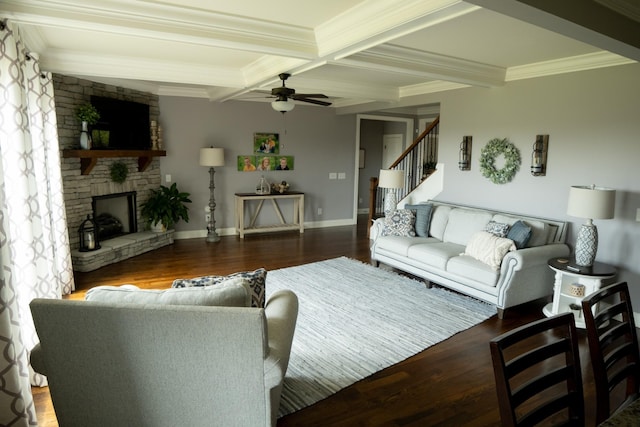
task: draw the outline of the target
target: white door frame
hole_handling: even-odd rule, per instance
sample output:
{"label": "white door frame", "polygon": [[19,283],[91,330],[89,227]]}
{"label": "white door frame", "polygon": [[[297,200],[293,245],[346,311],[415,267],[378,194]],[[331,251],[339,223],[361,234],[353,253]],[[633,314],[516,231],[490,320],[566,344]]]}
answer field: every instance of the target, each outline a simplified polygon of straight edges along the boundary
{"label": "white door frame", "polygon": [[407,143],[412,142],[416,135],[414,131],[414,118],[397,117],[393,117],[381,115],[357,114],[356,117],[355,156],[354,168],[353,213],[353,224],[357,223],[358,200],[359,178],[359,162],[358,162],[360,146],[361,120],[376,120],[394,122],[402,122],[406,124],[406,129],[405,134]]}

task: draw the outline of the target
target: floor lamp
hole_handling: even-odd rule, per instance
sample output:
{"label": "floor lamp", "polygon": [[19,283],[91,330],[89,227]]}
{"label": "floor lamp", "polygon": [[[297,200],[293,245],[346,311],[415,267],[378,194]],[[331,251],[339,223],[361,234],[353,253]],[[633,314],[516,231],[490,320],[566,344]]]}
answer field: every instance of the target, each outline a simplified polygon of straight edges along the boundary
{"label": "floor lamp", "polygon": [[209,204],[210,214],[207,228],[208,232],[206,239],[207,242],[219,242],[220,238],[217,233],[215,227],[215,218],[214,213],[216,205],[215,201],[214,192],[215,187],[214,178],[215,171],[213,167],[220,166],[224,166],[224,148],[217,148],[211,147],[209,148],[202,148],[200,151],[200,166],[209,166],[210,182],[209,186],[210,192],[210,197]]}
{"label": "floor lamp", "polygon": [[385,216],[388,216],[396,210],[397,204],[397,200],[396,189],[403,188],[404,186],[404,170],[398,170],[380,169],[378,185],[381,188],[386,188],[387,190],[384,201],[384,210]]}

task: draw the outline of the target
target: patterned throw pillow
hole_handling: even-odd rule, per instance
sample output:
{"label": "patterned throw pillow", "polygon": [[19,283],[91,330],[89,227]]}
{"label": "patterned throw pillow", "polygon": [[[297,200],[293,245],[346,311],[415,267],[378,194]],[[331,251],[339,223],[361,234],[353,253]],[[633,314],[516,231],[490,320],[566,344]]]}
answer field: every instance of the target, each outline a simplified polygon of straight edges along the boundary
{"label": "patterned throw pillow", "polygon": [[263,308],[265,305],[265,285],[267,273],[267,269],[261,268],[251,272],[239,272],[224,276],[203,276],[190,279],[175,279],[171,287],[176,288],[199,286],[210,286],[219,284],[230,278],[244,278],[249,285],[249,290],[251,297],[251,307]]}
{"label": "patterned throw pillow", "polygon": [[506,237],[512,240],[515,244],[517,249],[524,248],[528,242],[530,238],[532,233],[532,229],[522,221],[518,219],[511,227]]}
{"label": "patterned throw pillow", "polygon": [[397,209],[390,215],[385,217],[384,224],[384,228],[382,234],[384,236],[404,236],[415,237],[416,233],[414,228],[415,220],[415,215],[412,210],[406,209]]}
{"label": "patterned throw pillow", "polygon": [[485,226],[484,231],[488,232],[499,237],[506,237],[508,233],[510,225],[505,223],[500,223],[492,220]]}
{"label": "patterned throw pillow", "polygon": [[415,212],[416,217],[415,222],[415,232],[418,237],[428,237],[433,205],[430,202],[425,204],[405,205],[405,209],[409,209]]}

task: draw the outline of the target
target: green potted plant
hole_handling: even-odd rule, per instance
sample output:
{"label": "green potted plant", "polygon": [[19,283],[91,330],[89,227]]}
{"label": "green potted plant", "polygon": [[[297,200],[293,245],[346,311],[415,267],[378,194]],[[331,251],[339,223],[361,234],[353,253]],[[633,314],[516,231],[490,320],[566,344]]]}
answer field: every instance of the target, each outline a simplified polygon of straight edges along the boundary
{"label": "green potted plant", "polygon": [[188,208],[185,204],[193,202],[189,198],[190,194],[185,192],[180,192],[174,182],[170,187],[162,186],[157,190],[152,190],[152,193],[148,200],[141,205],[141,214],[147,224],[154,230],[160,230],[164,231],[173,227],[174,224],[180,220],[189,221]]}
{"label": "green potted plant", "polygon": [[86,103],[77,107],[76,112],[76,116],[81,122],[85,122],[90,125],[97,123],[100,118],[100,114],[96,108],[90,103]]}

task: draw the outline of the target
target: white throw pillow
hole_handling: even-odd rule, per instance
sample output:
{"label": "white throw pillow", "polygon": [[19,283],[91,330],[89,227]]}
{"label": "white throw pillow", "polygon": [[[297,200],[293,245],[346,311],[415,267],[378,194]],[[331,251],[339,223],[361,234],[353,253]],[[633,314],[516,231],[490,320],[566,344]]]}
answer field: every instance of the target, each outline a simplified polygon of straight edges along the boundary
{"label": "white throw pillow", "polygon": [[213,287],[172,288],[163,290],[140,289],[132,285],[114,286],[100,286],[90,289],[85,296],[85,300],[92,301],[119,303],[174,305],[220,306],[237,307],[250,307],[251,299],[247,289],[248,285],[245,279],[239,278],[233,278]]}
{"label": "white throw pillow", "polygon": [[516,250],[516,246],[512,240],[496,236],[488,232],[480,231],[473,234],[465,250],[465,254],[470,256],[488,265],[495,270],[499,270],[502,261],[505,255],[510,251]]}

